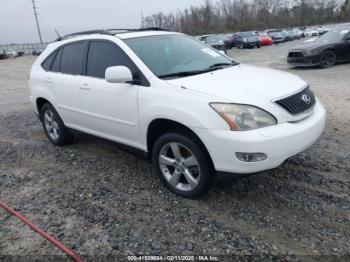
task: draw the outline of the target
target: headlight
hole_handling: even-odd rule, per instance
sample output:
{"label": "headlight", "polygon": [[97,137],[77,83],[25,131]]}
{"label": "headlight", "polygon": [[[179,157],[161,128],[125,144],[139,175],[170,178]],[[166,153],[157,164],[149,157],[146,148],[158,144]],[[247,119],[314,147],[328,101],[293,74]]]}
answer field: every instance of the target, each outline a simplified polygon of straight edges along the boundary
{"label": "headlight", "polygon": [[232,130],[237,131],[241,131],[255,129],[273,125],[277,124],[277,121],[275,117],[269,113],[261,109],[254,106],[237,104],[215,103],[211,103],[210,106],[225,120]]}
{"label": "headlight", "polygon": [[243,39],[244,42],[248,42],[248,39],[246,38]]}
{"label": "headlight", "polygon": [[308,55],[315,55],[319,52],[318,51],[317,49],[313,50],[307,50],[304,52]]}

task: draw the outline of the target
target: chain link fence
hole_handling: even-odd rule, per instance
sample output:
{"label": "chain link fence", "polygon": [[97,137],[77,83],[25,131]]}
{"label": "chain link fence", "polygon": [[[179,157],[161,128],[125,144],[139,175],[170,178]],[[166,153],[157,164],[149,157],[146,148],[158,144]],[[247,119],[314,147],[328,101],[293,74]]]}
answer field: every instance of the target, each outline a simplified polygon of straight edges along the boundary
{"label": "chain link fence", "polygon": [[39,51],[44,50],[49,43],[47,42],[46,42],[41,45],[41,43],[30,43],[16,44],[12,44],[0,45],[0,52],[3,51],[7,52],[8,51],[13,50],[18,52],[21,51],[25,53],[26,54],[30,54],[34,51]]}

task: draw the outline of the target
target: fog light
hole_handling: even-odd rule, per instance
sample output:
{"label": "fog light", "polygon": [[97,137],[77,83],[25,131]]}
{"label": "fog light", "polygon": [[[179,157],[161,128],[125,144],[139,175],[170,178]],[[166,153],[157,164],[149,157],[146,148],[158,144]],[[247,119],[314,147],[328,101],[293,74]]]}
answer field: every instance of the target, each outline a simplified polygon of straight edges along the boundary
{"label": "fog light", "polygon": [[263,153],[248,153],[236,152],[236,156],[240,161],[247,162],[255,162],[262,161],[267,159],[267,155]]}

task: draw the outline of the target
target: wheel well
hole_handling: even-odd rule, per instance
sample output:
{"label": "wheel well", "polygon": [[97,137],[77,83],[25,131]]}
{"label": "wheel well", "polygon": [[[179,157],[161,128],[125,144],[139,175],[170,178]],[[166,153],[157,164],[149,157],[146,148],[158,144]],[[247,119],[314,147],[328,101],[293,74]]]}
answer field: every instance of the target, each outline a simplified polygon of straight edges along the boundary
{"label": "wheel well", "polygon": [[40,120],[41,120],[41,116],[40,113],[41,115],[41,110],[42,106],[46,103],[50,103],[49,104],[51,103],[47,100],[43,98],[39,97],[38,99],[37,97],[36,104],[39,115]]}
{"label": "wheel well", "polygon": [[148,128],[147,133],[147,148],[149,153],[148,155],[150,160],[152,154],[153,146],[157,139],[162,135],[168,132],[174,132],[179,133],[192,138],[192,139],[196,141],[208,158],[212,167],[214,168],[214,165],[211,158],[209,153],[206,148],[204,144],[201,140],[191,129],[184,125],[178,122],[166,119],[157,119],[152,121]]}
{"label": "wheel well", "polygon": [[323,52],[330,51],[332,51],[335,55],[335,50],[332,48],[328,48],[323,51]]}

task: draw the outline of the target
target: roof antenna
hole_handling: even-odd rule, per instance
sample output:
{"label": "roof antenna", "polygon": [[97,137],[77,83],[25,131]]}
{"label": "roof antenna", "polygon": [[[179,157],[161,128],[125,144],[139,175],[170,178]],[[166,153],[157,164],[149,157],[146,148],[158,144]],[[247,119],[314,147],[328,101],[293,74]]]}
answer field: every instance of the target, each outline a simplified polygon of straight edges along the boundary
{"label": "roof antenna", "polygon": [[59,40],[60,38],[61,40],[61,37],[57,30],[55,28],[54,30]]}

